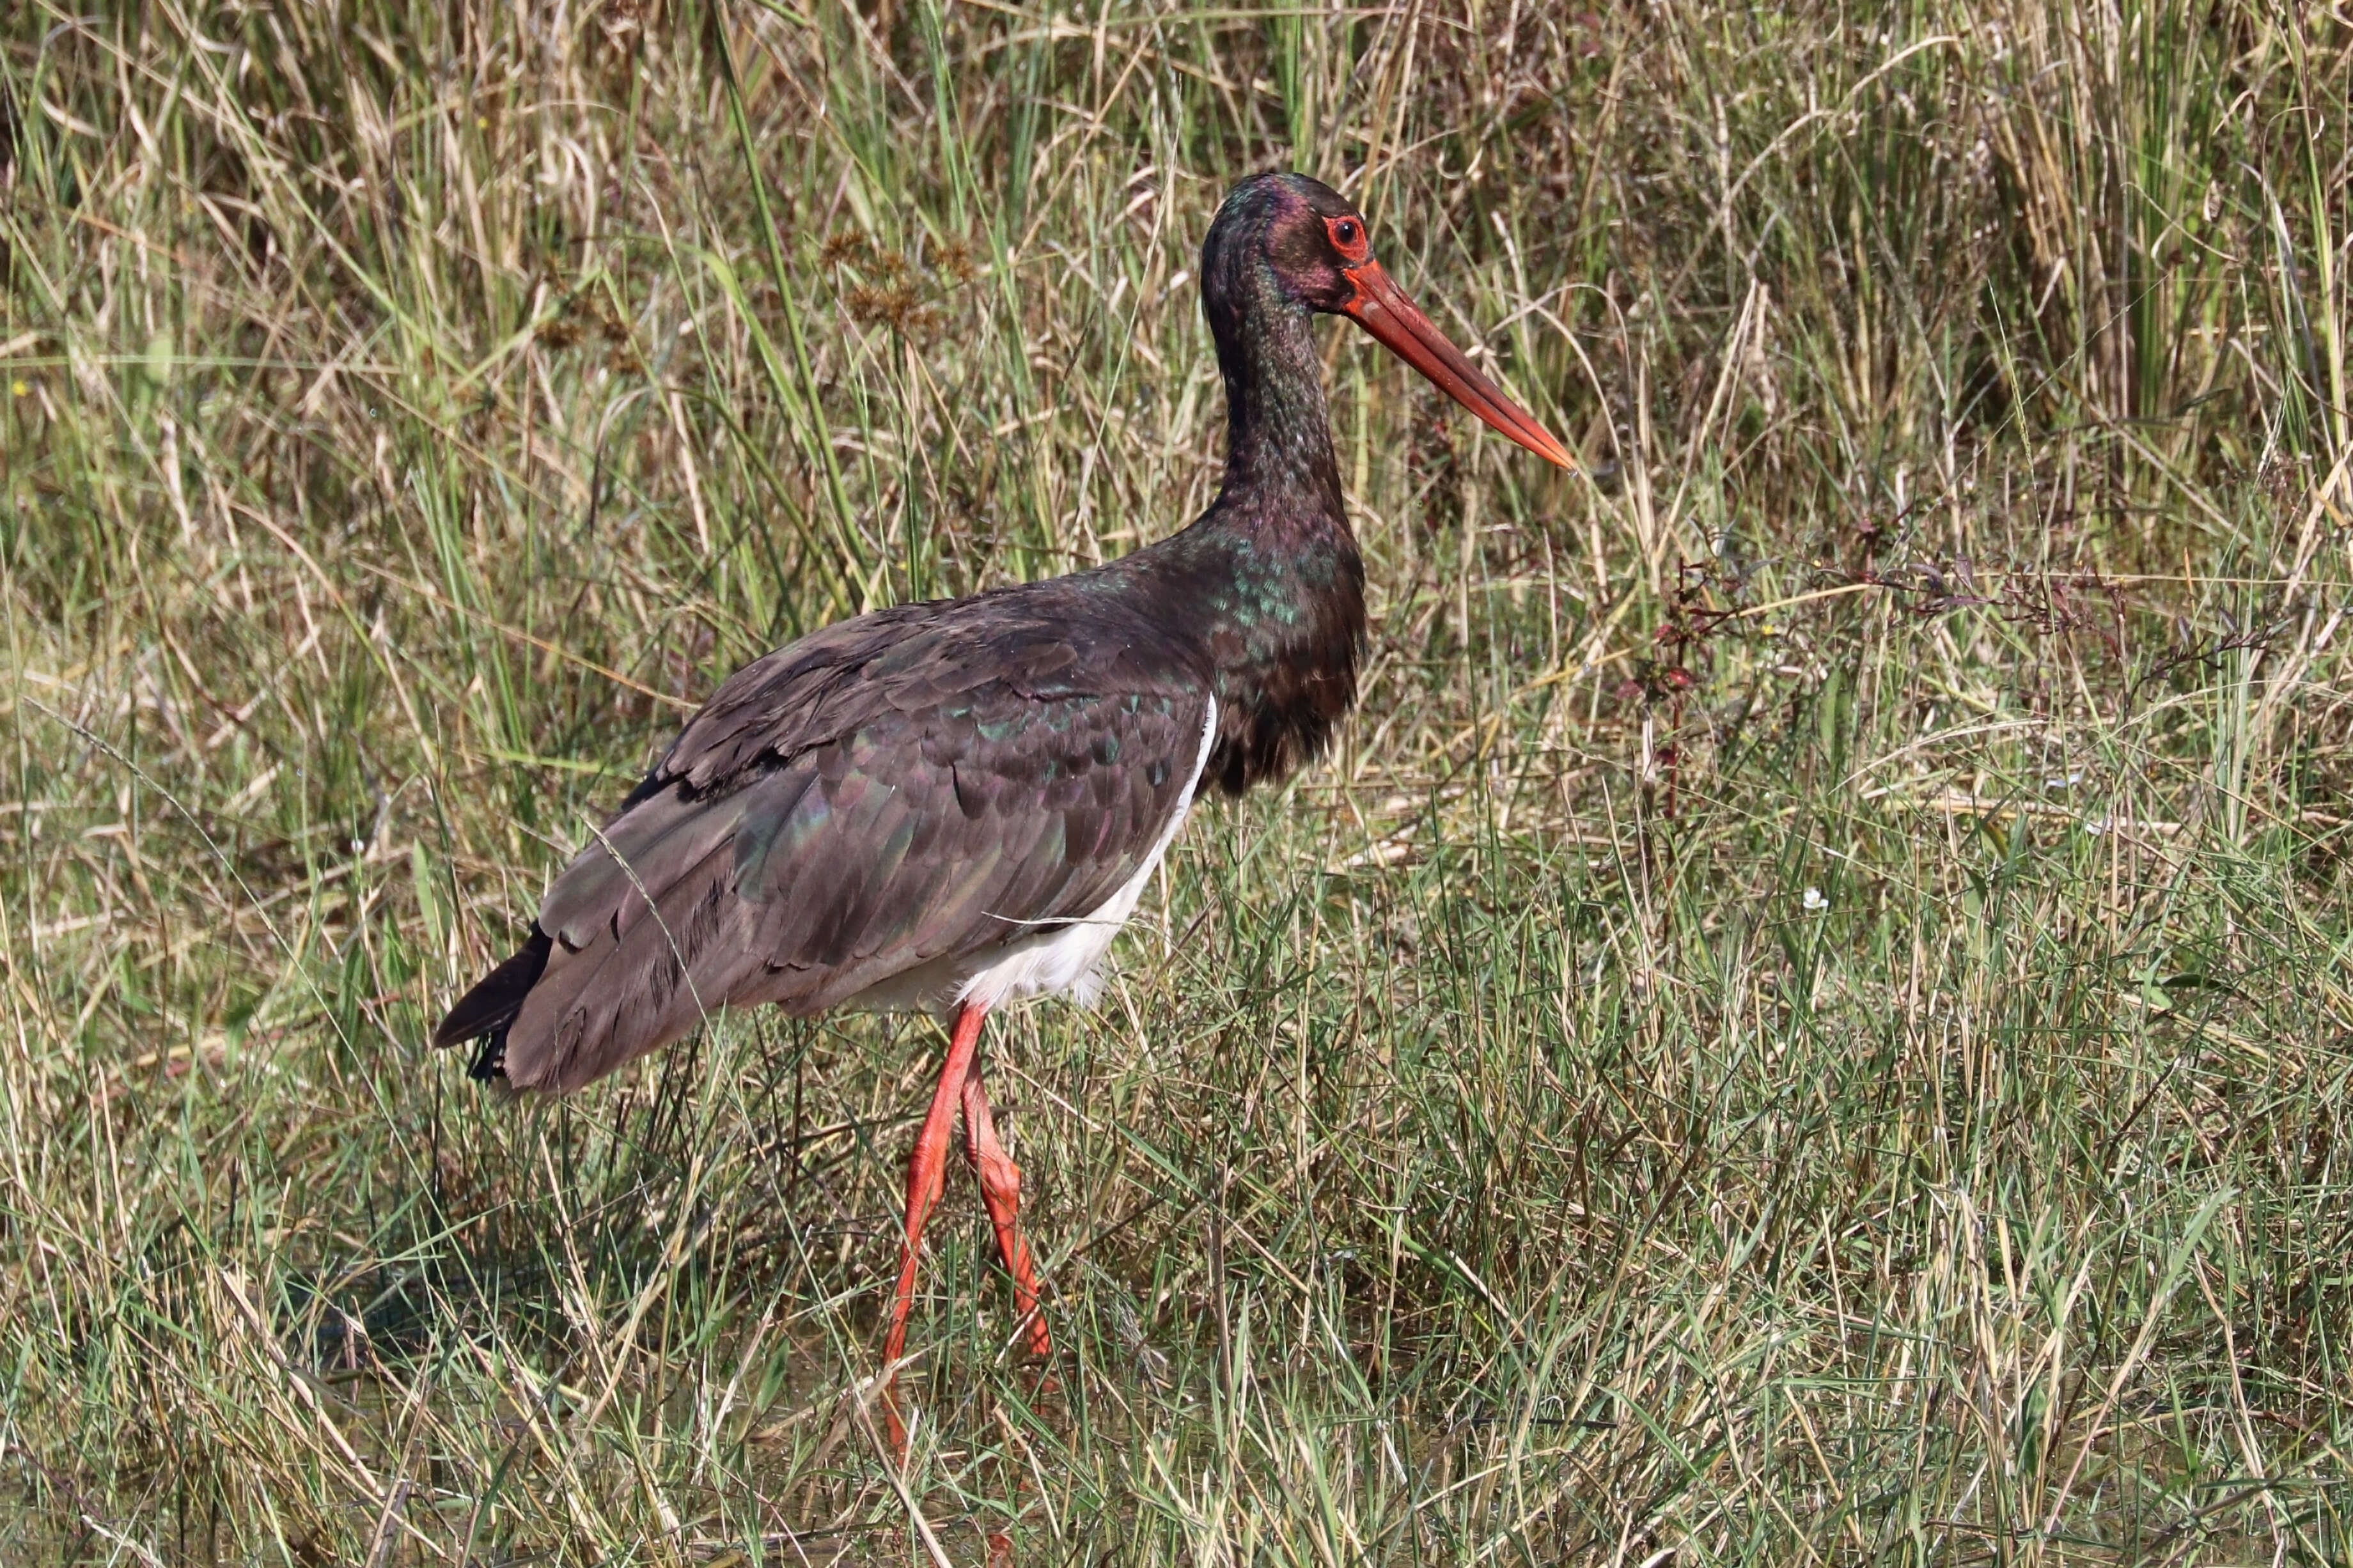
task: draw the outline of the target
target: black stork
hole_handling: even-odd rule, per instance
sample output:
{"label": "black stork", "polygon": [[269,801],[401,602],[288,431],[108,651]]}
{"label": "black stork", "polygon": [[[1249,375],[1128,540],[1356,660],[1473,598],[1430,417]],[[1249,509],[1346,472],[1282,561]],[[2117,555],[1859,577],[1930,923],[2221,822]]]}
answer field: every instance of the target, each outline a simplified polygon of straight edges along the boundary
{"label": "black stork", "polygon": [[834,625],[758,659],[728,679],[547,892],[525,944],[457,1003],[434,1035],[437,1046],[480,1039],[471,1076],[562,1095],[686,1034],[713,1011],[770,1002],[802,1016],[837,1008],[929,1011],[954,1017],[945,1061],[911,1157],[901,1266],[882,1354],[893,1443],[905,1443],[888,1381],[901,1359],[925,1224],[941,1194],[952,1118],[962,1110],[965,1155],[976,1170],[1031,1352],[1050,1351],[1032,1264],[1017,1223],[1019,1173],[996,1134],[976,1052],[987,1013],[1031,995],[1092,993],[1096,967],[1205,784],[1233,795],[1314,758],[1353,700],[1366,625],[1361,557],[1345,517],[1311,317],[1347,315],[1464,406],[1525,448],[1566,468],[1569,453],[1448,341],[1375,261],[1363,215],[1321,182],[1271,173],[1238,184],[1219,209],[1201,252],[1200,284],[1229,403],[1227,462],[1217,499],[1189,528],[1097,568],[955,600],[904,604]]}

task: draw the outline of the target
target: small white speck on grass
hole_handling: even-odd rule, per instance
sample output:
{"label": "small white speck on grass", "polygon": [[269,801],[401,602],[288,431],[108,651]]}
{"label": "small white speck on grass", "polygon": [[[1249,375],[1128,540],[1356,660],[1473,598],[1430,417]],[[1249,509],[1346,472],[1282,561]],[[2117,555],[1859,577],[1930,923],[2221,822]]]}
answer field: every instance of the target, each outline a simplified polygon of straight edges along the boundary
{"label": "small white speck on grass", "polygon": [[1809,912],[1818,912],[1828,909],[1830,901],[1818,886],[1809,886],[1804,889],[1801,900],[1802,907]]}

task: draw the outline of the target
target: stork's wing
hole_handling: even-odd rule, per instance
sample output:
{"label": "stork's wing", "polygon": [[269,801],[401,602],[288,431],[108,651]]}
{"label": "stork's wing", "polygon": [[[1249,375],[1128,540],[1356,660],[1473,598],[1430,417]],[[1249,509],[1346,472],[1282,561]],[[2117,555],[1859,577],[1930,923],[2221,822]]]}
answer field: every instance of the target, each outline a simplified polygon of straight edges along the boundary
{"label": "stork's wing", "polygon": [[[852,690],[811,671],[806,658],[786,668],[747,668],[691,722],[669,757],[549,890],[530,944],[459,1004],[436,1037],[443,1043],[490,1035],[485,1061],[517,1087],[568,1091],[683,1034],[717,1008],[775,1001],[794,1013],[816,1013],[923,963],[973,953],[1099,909],[1142,868],[1191,788],[1206,742],[1207,694],[1180,689],[1138,693],[1055,692],[1039,679],[947,679],[939,668],[859,668]],[[772,688],[788,679],[799,689],[781,701]]]}

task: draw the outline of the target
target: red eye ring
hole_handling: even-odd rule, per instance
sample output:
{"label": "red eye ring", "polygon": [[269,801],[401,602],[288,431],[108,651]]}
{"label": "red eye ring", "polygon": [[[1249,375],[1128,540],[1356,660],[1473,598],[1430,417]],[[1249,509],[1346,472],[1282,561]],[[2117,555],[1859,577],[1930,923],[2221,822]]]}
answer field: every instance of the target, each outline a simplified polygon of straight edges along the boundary
{"label": "red eye ring", "polygon": [[1366,253],[1366,244],[1363,223],[1351,216],[1326,218],[1327,233],[1333,244],[1351,261],[1361,260]]}

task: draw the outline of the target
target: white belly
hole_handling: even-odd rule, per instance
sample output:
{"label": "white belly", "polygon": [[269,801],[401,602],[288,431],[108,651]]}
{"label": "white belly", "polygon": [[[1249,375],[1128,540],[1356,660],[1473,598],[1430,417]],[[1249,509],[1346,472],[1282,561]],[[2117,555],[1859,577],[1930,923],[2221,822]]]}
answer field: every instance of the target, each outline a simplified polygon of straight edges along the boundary
{"label": "white belly", "polygon": [[989,1011],[1030,997],[1068,992],[1082,1005],[1091,1005],[1101,985],[1097,968],[1117,933],[1134,910],[1145,888],[1187,816],[1210,751],[1219,714],[1215,699],[1210,699],[1193,771],[1159,837],[1129,880],[1098,909],[1048,931],[1018,938],[979,952],[937,959],[891,977],[849,998],[843,1006],[860,1011],[944,1011],[957,1004],[973,1003]]}

